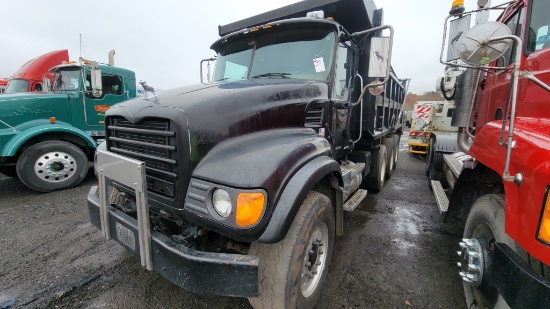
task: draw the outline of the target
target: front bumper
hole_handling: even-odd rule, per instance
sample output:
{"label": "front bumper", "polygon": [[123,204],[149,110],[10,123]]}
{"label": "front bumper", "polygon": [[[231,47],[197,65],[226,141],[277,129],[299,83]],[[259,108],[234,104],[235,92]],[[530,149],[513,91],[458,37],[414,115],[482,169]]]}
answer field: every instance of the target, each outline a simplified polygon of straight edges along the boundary
{"label": "front bumper", "polygon": [[550,280],[546,279],[536,272],[524,261],[506,245],[501,243],[496,243],[492,266],[493,270],[490,279],[493,284],[511,308],[550,308]]}
{"label": "front bumper", "polygon": [[[151,251],[153,269],[171,282],[192,292],[202,294],[211,294],[227,296],[253,297],[258,296],[258,258],[253,256],[205,252],[195,250],[176,243],[164,235],[156,231],[151,231]],[[138,221],[130,216],[108,205],[109,224],[111,233],[110,237],[138,256],[140,255],[140,245],[138,229]],[[93,186],[88,195],[88,207],[91,223],[101,230],[99,199],[95,194],[99,187]]]}

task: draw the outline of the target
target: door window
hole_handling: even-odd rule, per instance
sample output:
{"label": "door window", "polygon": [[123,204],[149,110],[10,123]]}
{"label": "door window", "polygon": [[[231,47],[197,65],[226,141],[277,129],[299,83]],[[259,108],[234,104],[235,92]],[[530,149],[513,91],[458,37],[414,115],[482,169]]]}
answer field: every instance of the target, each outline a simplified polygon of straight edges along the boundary
{"label": "door window", "polygon": [[550,35],[549,31],[550,21],[550,16],[548,13],[550,10],[550,1],[546,0],[532,0],[531,15],[529,26],[528,40],[527,47],[527,52],[529,53],[550,47]]}

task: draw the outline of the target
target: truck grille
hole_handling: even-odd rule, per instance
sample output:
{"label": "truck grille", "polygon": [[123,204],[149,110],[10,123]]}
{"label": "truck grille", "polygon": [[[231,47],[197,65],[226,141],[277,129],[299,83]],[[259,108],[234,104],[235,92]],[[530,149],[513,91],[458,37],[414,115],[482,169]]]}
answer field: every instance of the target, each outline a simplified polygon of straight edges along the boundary
{"label": "truck grille", "polygon": [[175,170],[177,166],[176,155],[176,133],[170,129],[171,124],[169,120],[161,119],[146,119],[134,125],[124,118],[112,117],[108,121],[108,150],[143,162],[145,162],[148,191],[152,192],[168,197],[175,197],[176,193],[176,185],[177,175]]}

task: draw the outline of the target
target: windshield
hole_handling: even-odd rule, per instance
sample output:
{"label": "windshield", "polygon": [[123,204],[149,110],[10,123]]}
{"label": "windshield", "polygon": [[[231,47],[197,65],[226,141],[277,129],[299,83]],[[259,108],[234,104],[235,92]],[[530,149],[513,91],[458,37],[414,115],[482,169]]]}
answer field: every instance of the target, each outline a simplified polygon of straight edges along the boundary
{"label": "windshield", "polygon": [[27,92],[29,87],[29,83],[27,80],[21,79],[13,79],[9,81],[6,91],[4,92],[7,93],[16,93]]}
{"label": "windshield", "polygon": [[289,78],[326,81],[332,65],[334,48],[336,40],[336,35],[334,31],[329,29],[291,29],[264,34],[243,40],[225,43],[218,53],[216,65],[212,79],[213,82],[241,80],[251,78]]}
{"label": "windshield", "polygon": [[53,92],[69,90],[69,91],[73,90],[78,90],[81,76],[80,68],[73,68],[71,69],[65,69],[59,70],[54,73],[52,84],[52,90]]}

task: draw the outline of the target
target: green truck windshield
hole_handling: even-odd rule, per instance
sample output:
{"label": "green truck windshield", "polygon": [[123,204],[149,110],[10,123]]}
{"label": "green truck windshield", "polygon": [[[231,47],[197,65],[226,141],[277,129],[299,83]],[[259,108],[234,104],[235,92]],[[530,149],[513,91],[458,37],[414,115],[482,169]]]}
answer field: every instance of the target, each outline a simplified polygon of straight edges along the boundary
{"label": "green truck windshield", "polygon": [[334,49],[336,42],[336,33],[329,29],[291,29],[267,33],[256,36],[250,36],[246,39],[225,43],[218,53],[216,65],[213,76],[212,82],[243,80],[251,78],[289,78],[326,81],[332,65]]}
{"label": "green truck windshield", "polygon": [[81,76],[81,72],[79,67],[75,69],[67,70],[59,70],[55,72],[53,77],[52,88],[53,92],[62,91],[66,91],[64,90],[71,91],[78,90],[80,82]]}

